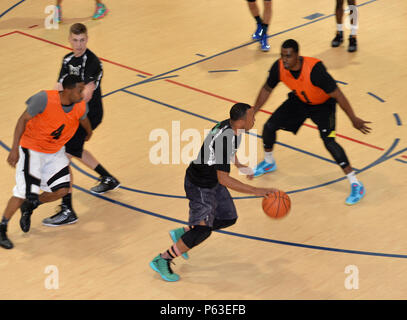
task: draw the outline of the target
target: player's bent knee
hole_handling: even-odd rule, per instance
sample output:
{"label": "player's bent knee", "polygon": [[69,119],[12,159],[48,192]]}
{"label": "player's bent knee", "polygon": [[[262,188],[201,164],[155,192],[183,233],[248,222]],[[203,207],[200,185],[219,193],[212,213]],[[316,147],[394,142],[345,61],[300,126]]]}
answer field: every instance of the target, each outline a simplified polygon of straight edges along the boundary
{"label": "player's bent knee", "polygon": [[273,146],[276,140],[276,131],[278,130],[278,126],[271,121],[269,121],[264,125],[262,137],[264,146],[267,149],[272,149]]}
{"label": "player's bent knee", "polygon": [[212,228],[207,226],[197,225],[198,226],[193,226],[190,230],[183,234],[181,238],[185,245],[190,249],[198,245],[208,238],[211,234],[212,232]]}
{"label": "player's bent knee", "polygon": [[276,125],[275,121],[269,120],[264,124],[263,130],[263,134],[265,132],[275,132],[279,129],[277,123]]}

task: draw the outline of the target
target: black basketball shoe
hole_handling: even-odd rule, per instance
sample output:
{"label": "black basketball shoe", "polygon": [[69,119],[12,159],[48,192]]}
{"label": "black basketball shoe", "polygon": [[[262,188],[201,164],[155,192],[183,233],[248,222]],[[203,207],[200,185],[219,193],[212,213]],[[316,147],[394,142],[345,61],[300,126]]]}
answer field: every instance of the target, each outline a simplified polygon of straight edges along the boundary
{"label": "black basketball shoe", "polygon": [[54,215],[50,217],[43,220],[42,224],[46,226],[54,227],[71,224],[76,223],[78,219],[74,211],[70,208],[64,204],[63,203],[60,207],[60,211],[59,211]]}
{"label": "black basketball shoe", "polygon": [[100,178],[100,182],[98,185],[91,188],[90,191],[95,194],[102,194],[108,191],[113,190],[119,187],[120,186],[120,182],[115,178],[112,176],[101,176]]}
{"label": "black basketball shoe", "polygon": [[13,244],[8,238],[6,232],[7,234],[7,225],[5,224],[0,224],[0,246],[6,249],[11,249],[13,248]]}
{"label": "black basketball shoe", "polygon": [[30,230],[31,220],[31,216],[33,212],[33,210],[37,208],[40,203],[39,200],[35,199],[37,200],[30,200],[32,201],[26,200],[24,201],[20,208],[21,214],[20,222],[20,226],[23,232],[27,232]]}
{"label": "black basketball shoe", "polygon": [[339,47],[343,42],[343,31],[338,31],[334,39],[332,40],[331,45],[333,47]]}
{"label": "black basketball shoe", "polygon": [[352,36],[350,36],[349,39],[349,43],[348,52],[353,52],[357,51],[357,41],[356,37]]}

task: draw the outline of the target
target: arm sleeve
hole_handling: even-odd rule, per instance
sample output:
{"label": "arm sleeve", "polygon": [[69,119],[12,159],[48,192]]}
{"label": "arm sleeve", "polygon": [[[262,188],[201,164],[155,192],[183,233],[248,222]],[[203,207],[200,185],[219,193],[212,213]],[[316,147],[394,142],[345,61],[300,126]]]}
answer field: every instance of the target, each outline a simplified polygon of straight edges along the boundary
{"label": "arm sleeve", "polygon": [[267,79],[267,84],[270,88],[274,89],[279,82],[280,82],[279,67],[279,60],[277,60],[272,66],[269,72],[269,75]]}
{"label": "arm sleeve", "polygon": [[80,120],[84,120],[87,116],[89,110],[89,106],[87,102],[86,104],[86,108],[85,111],[83,115],[80,119]]}
{"label": "arm sleeve", "polygon": [[40,113],[42,113],[45,109],[47,105],[48,99],[47,95],[45,91],[42,91],[38,93],[29,98],[26,102],[27,106],[27,112],[33,117]]}
{"label": "arm sleeve", "polygon": [[313,68],[311,72],[311,81],[315,86],[319,87],[323,90],[328,94],[333,92],[337,87],[336,82],[328,72],[322,62],[318,62]]}
{"label": "arm sleeve", "polygon": [[96,58],[94,58],[86,64],[84,75],[84,80],[85,84],[87,84],[93,81],[95,82],[95,84],[96,88],[97,88],[101,79],[103,75],[103,68],[101,62]]}

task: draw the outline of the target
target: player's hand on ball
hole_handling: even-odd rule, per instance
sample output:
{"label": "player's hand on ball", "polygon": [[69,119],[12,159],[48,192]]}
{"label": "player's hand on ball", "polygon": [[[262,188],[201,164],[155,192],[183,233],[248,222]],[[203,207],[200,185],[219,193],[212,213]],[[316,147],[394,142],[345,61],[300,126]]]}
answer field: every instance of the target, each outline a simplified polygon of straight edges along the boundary
{"label": "player's hand on ball", "polygon": [[272,192],[277,192],[278,190],[274,188],[256,188],[255,195],[258,196],[266,197],[267,198],[269,194],[274,193]]}

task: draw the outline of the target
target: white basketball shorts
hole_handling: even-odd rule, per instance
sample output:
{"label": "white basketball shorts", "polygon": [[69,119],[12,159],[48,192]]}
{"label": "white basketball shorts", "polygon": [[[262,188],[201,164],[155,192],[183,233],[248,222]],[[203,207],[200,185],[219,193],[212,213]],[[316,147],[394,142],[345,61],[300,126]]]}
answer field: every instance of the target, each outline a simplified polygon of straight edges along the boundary
{"label": "white basketball shorts", "polygon": [[20,147],[19,148],[19,159],[16,168],[16,185],[13,190],[13,196],[24,199],[30,194],[40,194],[40,189],[46,192],[53,192],[62,188],[69,188],[70,184],[69,161],[65,153],[65,147],[61,148],[58,152],[51,154],[43,153]]}

